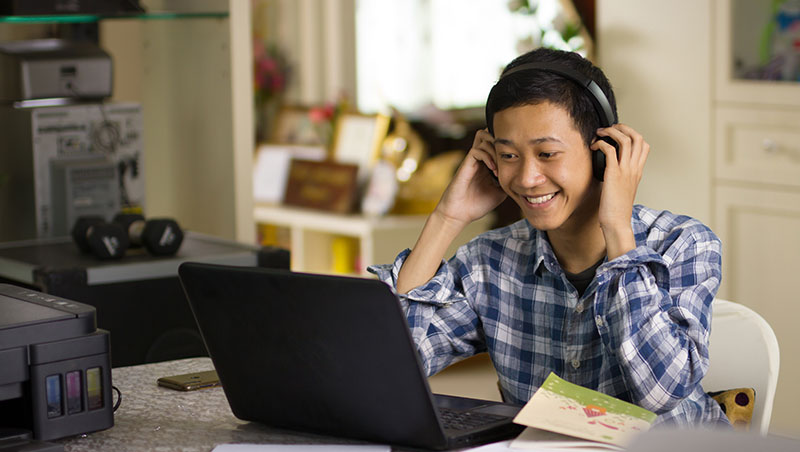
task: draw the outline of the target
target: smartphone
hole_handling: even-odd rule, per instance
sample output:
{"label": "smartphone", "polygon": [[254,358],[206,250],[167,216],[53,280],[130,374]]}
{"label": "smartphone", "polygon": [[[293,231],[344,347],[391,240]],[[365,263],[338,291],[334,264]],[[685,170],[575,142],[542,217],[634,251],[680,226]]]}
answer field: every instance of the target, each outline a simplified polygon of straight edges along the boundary
{"label": "smartphone", "polygon": [[220,382],[216,370],[206,371],[177,375],[158,378],[157,383],[160,386],[181,391],[189,391],[206,388],[220,386]]}

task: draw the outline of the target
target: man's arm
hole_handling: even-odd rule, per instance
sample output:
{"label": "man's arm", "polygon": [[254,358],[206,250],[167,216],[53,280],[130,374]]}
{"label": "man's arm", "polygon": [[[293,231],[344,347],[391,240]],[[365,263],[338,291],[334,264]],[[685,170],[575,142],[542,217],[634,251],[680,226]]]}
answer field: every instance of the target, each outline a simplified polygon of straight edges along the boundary
{"label": "man's arm", "polygon": [[396,287],[397,292],[402,294],[429,281],[435,274],[445,256],[446,251],[457,236],[468,224],[486,215],[504,200],[507,195],[495,183],[489,171],[496,172],[493,138],[486,130],[480,130],[476,134],[472,147],[458,169],[455,176],[448,186],[433,213],[429,216],[417,242],[402,267],[397,278]]}
{"label": "man's arm", "polygon": [[669,411],[696,390],[708,368],[708,340],[711,315],[710,305],[720,284],[721,272],[721,245],[713,233],[701,224],[695,222],[662,254],[671,256],[671,272],[661,254],[645,246],[640,246],[614,261],[604,264],[599,274],[598,295],[595,302],[596,326],[607,349],[617,356],[634,403],[657,413]]}

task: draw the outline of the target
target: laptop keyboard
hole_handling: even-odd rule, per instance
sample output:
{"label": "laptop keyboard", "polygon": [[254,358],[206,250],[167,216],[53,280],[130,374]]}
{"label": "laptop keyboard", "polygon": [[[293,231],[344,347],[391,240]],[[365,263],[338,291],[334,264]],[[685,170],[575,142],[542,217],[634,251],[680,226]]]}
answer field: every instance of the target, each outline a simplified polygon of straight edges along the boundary
{"label": "laptop keyboard", "polygon": [[440,407],[438,410],[445,429],[458,430],[468,430],[495,422],[507,418],[507,416],[501,416],[487,413],[467,412],[454,410]]}

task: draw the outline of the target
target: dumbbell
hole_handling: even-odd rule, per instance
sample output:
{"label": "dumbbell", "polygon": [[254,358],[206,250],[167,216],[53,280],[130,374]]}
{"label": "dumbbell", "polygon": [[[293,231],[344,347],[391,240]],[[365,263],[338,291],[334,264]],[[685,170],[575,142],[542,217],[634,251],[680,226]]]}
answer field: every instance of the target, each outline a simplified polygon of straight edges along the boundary
{"label": "dumbbell", "polygon": [[132,247],[143,247],[153,256],[165,256],[174,255],[180,247],[183,239],[183,232],[175,220],[167,218],[160,218],[145,220],[143,215],[122,213],[115,216],[112,222],[120,226],[126,232]]}
{"label": "dumbbell", "polygon": [[101,259],[117,259],[123,257],[129,245],[129,240],[128,235],[120,225],[106,222],[104,218],[100,216],[81,216],[75,223],[72,230],[72,238],[80,250],[84,253],[91,254]]}

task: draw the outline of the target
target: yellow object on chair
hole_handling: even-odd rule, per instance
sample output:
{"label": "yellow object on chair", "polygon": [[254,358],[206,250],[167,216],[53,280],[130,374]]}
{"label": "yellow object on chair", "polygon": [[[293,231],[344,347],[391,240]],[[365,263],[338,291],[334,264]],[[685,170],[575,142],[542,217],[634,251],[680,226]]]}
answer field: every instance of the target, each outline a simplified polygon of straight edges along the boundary
{"label": "yellow object on chair", "polygon": [[755,391],[751,388],[740,388],[724,391],[714,392],[708,394],[718,402],[735,430],[749,432],[755,404]]}

